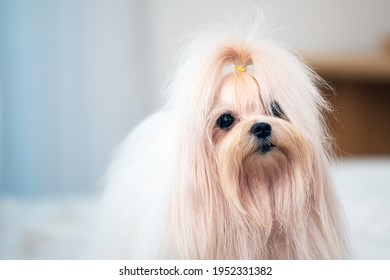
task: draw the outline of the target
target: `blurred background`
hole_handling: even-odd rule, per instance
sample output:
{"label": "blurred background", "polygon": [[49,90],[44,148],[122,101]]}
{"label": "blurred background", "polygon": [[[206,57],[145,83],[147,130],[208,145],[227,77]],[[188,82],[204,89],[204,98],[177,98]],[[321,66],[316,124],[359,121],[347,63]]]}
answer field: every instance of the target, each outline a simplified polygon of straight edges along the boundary
{"label": "blurred background", "polygon": [[75,258],[74,249],[84,243],[86,230],[96,209],[96,192],[101,178],[116,147],[134,125],[161,105],[158,96],[175,58],[181,37],[211,23],[224,21],[237,11],[255,6],[264,11],[266,29],[272,38],[283,41],[299,54],[335,88],[336,94],[325,92],[337,111],[328,118],[340,149],[338,153],[340,160],[333,168],[336,185],[347,215],[356,257],[362,259],[390,259],[390,0],[334,0],[322,1],[300,0],[294,1],[204,0],[190,1],[168,0],[114,0],[0,0],[0,259],[52,259]]}

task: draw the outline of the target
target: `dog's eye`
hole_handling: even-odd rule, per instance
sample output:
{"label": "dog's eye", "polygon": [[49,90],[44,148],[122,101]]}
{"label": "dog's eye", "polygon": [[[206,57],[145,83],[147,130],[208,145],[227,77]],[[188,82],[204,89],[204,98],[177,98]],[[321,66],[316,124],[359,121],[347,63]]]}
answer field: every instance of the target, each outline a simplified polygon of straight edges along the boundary
{"label": "dog's eye", "polygon": [[280,106],[278,102],[274,101],[271,104],[271,109],[273,116],[280,118],[284,115],[283,111]]}
{"label": "dog's eye", "polygon": [[235,120],[235,118],[230,114],[224,113],[226,114],[223,114],[218,118],[217,123],[218,127],[220,127],[222,129],[226,129],[230,128],[233,124]]}

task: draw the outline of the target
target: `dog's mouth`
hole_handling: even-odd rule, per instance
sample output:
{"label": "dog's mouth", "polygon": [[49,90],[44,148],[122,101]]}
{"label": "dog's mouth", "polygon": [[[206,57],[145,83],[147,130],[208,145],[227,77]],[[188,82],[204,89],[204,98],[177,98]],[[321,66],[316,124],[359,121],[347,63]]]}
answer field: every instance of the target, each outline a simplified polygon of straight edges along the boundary
{"label": "dog's mouth", "polygon": [[268,139],[263,139],[260,141],[258,143],[255,151],[258,153],[263,154],[265,154],[269,152],[275,148],[277,146],[273,144],[270,139],[266,138]]}

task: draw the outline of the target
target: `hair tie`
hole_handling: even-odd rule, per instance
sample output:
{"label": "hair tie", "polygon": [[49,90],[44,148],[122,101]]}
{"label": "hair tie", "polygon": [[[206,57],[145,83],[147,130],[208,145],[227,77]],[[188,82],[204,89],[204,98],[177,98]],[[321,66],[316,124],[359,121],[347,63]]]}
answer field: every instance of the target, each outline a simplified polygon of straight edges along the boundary
{"label": "hair tie", "polygon": [[238,65],[236,65],[235,68],[236,71],[241,72],[241,73],[246,72],[246,66]]}

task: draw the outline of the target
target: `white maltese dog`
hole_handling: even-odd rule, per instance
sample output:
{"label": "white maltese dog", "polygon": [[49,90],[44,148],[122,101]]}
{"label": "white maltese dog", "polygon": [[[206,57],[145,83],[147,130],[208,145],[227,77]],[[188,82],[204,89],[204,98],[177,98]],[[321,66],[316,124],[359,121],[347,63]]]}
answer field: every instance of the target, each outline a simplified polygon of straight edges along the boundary
{"label": "white maltese dog", "polygon": [[213,29],[197,35],[180,60],[167,89],[168,101],[164,109],[148,118],[135,129],[121,147],[106,176],[106,188],[100,214],[100,226],[96,231],[94,256],[98,258],[131,259],[341,259],[349,256],[340,206],[335,196],[329,170],[331,159],[331,143],[322,113],[330,108],[315,85],[321,80],[297,58],[276,44],[258,37],[255,32],[237,34],[231,30],[219,32]]}

